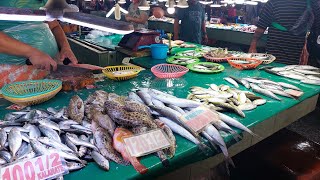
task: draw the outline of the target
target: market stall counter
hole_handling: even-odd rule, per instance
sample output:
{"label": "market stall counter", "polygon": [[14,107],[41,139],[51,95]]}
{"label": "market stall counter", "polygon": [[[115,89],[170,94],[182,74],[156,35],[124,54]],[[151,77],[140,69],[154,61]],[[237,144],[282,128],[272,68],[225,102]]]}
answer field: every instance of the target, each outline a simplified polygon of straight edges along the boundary
{"label": "market stall counter", "polygon": [[[58,109],[67,106],[72,96],[76,94],[85,99],[92,93],[97,90],[103,90],[107,92],[113,92],[122,95],[127,95],[130,91],[145,87],[159,90],[176,96],[182,98],[186,98],[190,87],[197,86],[208,88],[206,84],[214,83],[218,85],[227,83],[223,78],[231,75],[238,77],[261,77],[276,81],[280,81],[290,83],[297,86],[305,93],[298,99],[283,98],[281,102],[262,96],[268,100],[266,104],[251,111],[246,111],[246,117],[242,118],[232,113],[226,113],[252,130],[258,136],[252,136],[247,133],[243,133],[239,130],[235,130],[244,138],[238,142],[234,141],[231,135],[222,135],[228,147],[230,155],[232,156],[251,146],[305,115],[314,110],[320,90],[319,86],[300,84],[295,81],[289,80],[285,78],[269,74],[263,71],[257,70],[247,70],[241,71],[230,67],[228,63],[221,63],[226,68],[223,72],[215,74],[201,74],[190,71],[181,78],[173,79],[158,79],[151,73],[150,68],[155,64],[164,63],[166,60],[155,60],[149,57],[131,59],[131,63],[139,65],[145,68],[137,77],[126,81],[114,81],[106,79],[102,82],[98,82],[95,89],[85,89],[72,92],[59,92],[56,97],[42,104],[34,106],[31,108],[45,109],[52,107]],[[224,160],[223,156],[220,152],[212,151],[209,156],[203,154],[196,145],[176,134],[177,147],[175,156],[169,160],[170,164],[169,167],[163,167],[158,157],[151,155],[145,156],[141,158],[141,163],[148,168],[148,172],[143,175],[139,174],[132,166],[122,166],[110,161],[110,171],[105,171],[99,168],[96,163],[89,163],[86,167],[79,171],[71,172],[65,176],[65,179],[92,179],[121,179],[142,178],[146,179],[166,175],[167,178],[173,170],[184,167],[185,171],[180,172],[180,177],[188,179],[194,175],[215,166]],[[0,109],[0,118],[10,111],[5,109],[11,104],[6,101],[1,100]],[[281,64],[273,63],[272,66],[284,66]],[[178,51],[182,49],[174,49],[173,53]],[[243,86],[239,88],[245,90]]]}

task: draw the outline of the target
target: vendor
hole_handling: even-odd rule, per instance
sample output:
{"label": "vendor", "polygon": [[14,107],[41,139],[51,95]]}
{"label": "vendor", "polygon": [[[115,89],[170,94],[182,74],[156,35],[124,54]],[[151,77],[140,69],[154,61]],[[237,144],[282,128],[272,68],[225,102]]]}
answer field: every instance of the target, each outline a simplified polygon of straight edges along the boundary
{"label": "vendor", "polygon": [[[202,38],[202,36],[205,43],[206,43],[208,39],[207,36],[206,27],[205,14],[204,9],[198,1],[199,0],[189,0],[188,2],[189,6],[190,7],[181,9],[183,8],[178,9],[178,11],[175,15],[174,26],[174,39],[177,40],[181,40],[194,43],[201,44]],[[181,25],[179,24],[179,20],[181,20]]]}
{"label": "vendor", "polygon": [[[45,77],[51,69],[56,70],[57,66],[57,63],[62,63],[65,58],[69,58],[72,64],[76,64],[78,63],[76,58],[72,51],[64,33],[58,21],[44,23],[36,22],[24,22],[0,21],[0,87],[11,82],[35,79],[41,79]],[[11,1],[1,1],[0,6],[23,8],[32,8],[37,9],[45,5],[44,1],[32,0],[13,0]],[[26,60],[29,59],[33,66],[26,66]]]}
{"label": "vendor", "polygon": [[128,14],[126,14],[125,19],[132,24],[133,24],[135,30],[143,29],[143,28],[147,29],[148,27],[148,18],[149,12],[147,11],[143,11],[138,8],[138,7],[142,2],[142,0],[133,0],[128,9]]}

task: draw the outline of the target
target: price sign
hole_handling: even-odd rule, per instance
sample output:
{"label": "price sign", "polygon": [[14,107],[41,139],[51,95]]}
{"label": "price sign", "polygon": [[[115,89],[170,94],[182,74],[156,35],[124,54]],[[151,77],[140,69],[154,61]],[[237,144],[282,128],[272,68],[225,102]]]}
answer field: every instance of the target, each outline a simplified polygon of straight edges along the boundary
{"label": "price sign", "polygon": [[1,180],[41,180],[53,178],[58,176],[64,174],[68,173],[68,169],[65,164],[61,161],[64,160],[60,157],[59,153],[51,153],[49,154],[43,155],[32,159],[18,162],[5,167],[1,168]]}
{"label": "price sign", "polygon": [[200,131],[209,124],[214,121],[219,119],[219,118],[218,114],[205,107],[201,106],[187,113],[180,118],[191,128],[196,132],[198,132]]}
{"label": "price sign", "polygon": [[130,137],[125,138],[123,139],[127,149],[131,156],[138,157],[152,153],[162,149],[164,149],[170,146],[170,142],[165,134],[161,129],[157,129],[157,130],[148,131],[148,132],[138,135]]}

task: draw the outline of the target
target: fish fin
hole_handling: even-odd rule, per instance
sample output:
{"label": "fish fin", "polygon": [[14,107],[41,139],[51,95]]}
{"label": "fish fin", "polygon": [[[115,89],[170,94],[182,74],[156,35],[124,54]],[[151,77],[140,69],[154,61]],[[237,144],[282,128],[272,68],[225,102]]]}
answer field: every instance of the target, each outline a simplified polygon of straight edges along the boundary
{"label": "fish fin", "polygon": [[148,168],[147,168],[139,162],[137,158],[131,157],[130,156],[130,161],[136,171],[137,171],[141,174],[145,174],[148,170]]}

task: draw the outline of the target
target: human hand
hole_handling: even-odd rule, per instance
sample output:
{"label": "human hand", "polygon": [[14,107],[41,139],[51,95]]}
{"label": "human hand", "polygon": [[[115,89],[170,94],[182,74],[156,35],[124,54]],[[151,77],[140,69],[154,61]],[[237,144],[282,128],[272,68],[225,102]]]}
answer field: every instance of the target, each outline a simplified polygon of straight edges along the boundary
{"label": "human hand", "polygon": [[257,46],[252,44],[250,47],[248,52],[251,53],[257,53],[256,47]]}
{"label": "human hand", "polygon": [[57,70],[57,63],[48,55],[40,51],[36,50],[34,50],[30,56],[28,58],[32,64],[34,66],[39,69],[41,69],[49,71],[51,70],[51,66],[55,72],[56,68]]}
{"label": "human hand", "polygon": [[126,14],[125,16],[125,20],[129,22],[133,19],[132,18],[130,15]]}
{"label": "human hand", "polygon": [[60,52],[60,61],[58,62],[63,62],[65,58],[66,60],[66,58],[70,59],[71,63],[74,64],[78,64],[78,61],[71,49],[68,47],[66,48],[62,48]]}

